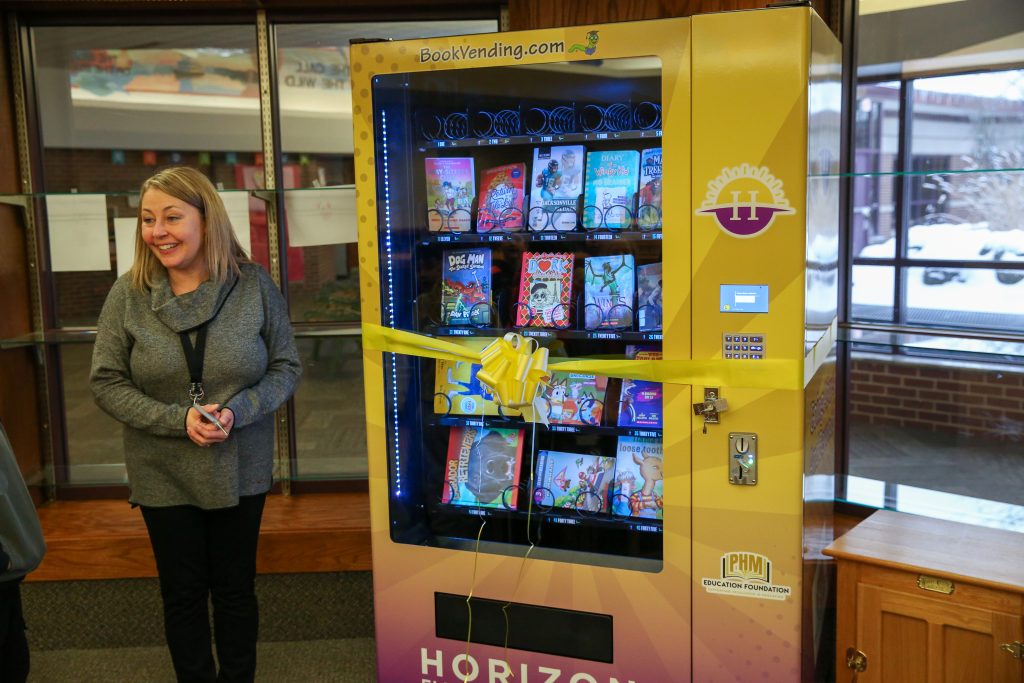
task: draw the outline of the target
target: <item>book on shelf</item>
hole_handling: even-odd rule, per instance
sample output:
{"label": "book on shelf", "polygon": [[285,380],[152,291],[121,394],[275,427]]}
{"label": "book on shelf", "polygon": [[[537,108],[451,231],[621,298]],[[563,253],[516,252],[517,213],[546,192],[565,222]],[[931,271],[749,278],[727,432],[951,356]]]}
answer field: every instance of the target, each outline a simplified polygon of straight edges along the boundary
{"label": "book on shelf", "polygon": [[584,316],[586,329],[611,328],[627,328],[632,327],[635,288],[634,258],[629,254],[618,254],[607,256],[585,257],[584,276],[584,291],[585,303]]}
{"label": "book on shelf", "polygon": [[552,424],[564,424],[597,426],[601,425],[609,378],[603,376],[554,370],[549,385],[545,388],[544,395],[549,410],[548,419]]}
{"label": "book on shelf", "polygon": [[483,366],[469,361],[438,359],[435,362],[434,410],[435,414],[462,416],[491,416],[499,414],[498,407],[489,391],[477,378],[477,373]]}
{"label": "book on shelf", "polygon": [[614,475],[615,457],[592,454],[542,450],[537,455],[535,487],[535,502],[549,507],[579,509],[596,513],[609,511],[609,488]]}
{"label": "book on shelf", "polygon": [[520,231],[524,225],[524,206],[526,165],[522,163],[514,163],[487,169],[481,173],[480,184],[481,198],[478,212],[477,233],[486,233],[493,230],[510,231]]}
{"label": "book on shelf", "polygon": [[[662,394],[662,383],[652,381],[622,378],[619,400],[617,425],[621,427],[644,427],[663,428]],[[626,357],[638,360],[661,360],[662,352],[650,347],[629,345],[627,349]]]}
{"label": "book on shelf", "polygon": [[543,253],[525,252],[523,256],[519,292],[516,309],[516,326],[521,327],[564,327],[568,325],[571,298],[574,255],[570,253]]}
{"label": "book on shelf", "polygon": [[450,428],[442,494],[442,503],[460,505],[515,508],[518,500],[519,484],[523,445],[523,430],[472,426],[463,426]]}
{"label": "book on shelf", "polygon": [[611,229],[625,229],[630,226],[633,216],[634,196],[638,190],[640,152],[636,150],[616,150],[612,151],[592,151],[587,154],[584,196],[583,225],[584,229],[595,229],[605,227]]}
{"label": "book on shelf", "polygon": [[455,232],[469,232],[472,226],[471,213],[475,195],[474,160],[470,157],[427,157],[425,163],[428,228],[430,232],[448,231]]}
{"label": "book on shelf", "polygon": [[491,316],[491,249],[484,247],[476,248],[444,251],[442,270],[442,306],[441,321],[443,325],[489,325]]}
{"label": "book on shelf", "polygon": [[662,331],[662,262],[639,265],[637,271],[637,299],[636,303],[638,328],[640,332]]}
{"label": "book on shelf", "polygon": [[538,147],[534,149],[529,219],[531,229],[535,231],[566,231],[575,230],[577,224],[576,215],[578,198],[583,188],[583,170],[586,151],[582,145]]}
{"label": "book on shelf", "polygon": [[649,230],[657,228],[661,222],[662,200],[662,147],[642,150],[641,155],[638,197],[637,222],[639,228]]}
{"label": "book on shelf", "polygon": [[656,519],[663,519],[663,445],[660,439],[620,436],[617,442],[615,476],[610,495],[612,513],[616,515]]}

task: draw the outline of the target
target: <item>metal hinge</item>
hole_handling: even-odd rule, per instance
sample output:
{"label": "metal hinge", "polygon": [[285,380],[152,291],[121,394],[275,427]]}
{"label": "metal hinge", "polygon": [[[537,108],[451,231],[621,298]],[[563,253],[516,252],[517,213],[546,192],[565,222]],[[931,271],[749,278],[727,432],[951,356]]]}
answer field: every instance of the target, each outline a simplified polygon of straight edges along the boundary
{"label": "metal hinge", "polygon": [[1020,660],[1024,660],[1024,643],[1017,641],[1014,642],[1001,644],[1000,649],[1008,653],[1012,656]]}

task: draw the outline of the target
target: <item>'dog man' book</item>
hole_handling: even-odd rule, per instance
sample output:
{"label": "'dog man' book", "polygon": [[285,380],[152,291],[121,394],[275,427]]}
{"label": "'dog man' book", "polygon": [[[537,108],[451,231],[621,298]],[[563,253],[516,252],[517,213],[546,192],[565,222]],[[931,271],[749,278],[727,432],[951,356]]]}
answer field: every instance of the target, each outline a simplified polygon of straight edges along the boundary
{"label": "'dog man' book", "polygon": [[471,215],[473,200],[475,196],[474,161],[470,156],[460,158],[425,158],[428,228],[432,232],[444,231],[459,232],[469,232],[472,226]]}
{"label": "'dog man' book", "polygon": [[615,458],[591,454],[543,450],[538,453],[535,484],[535,501],[540,505],[562,508],[580,509],[589,512],[608,512],[608,491],[614,475]]}
{"label": "'dog man' book", "polygon": [[523,446],[523,430],[466,426],[451,428],[450,432],[441,502],[449,504],[516,508]]}
{"label": "'dog man' book", "polygon": [[628,516],[657,519],[663,519],[663,446],[661,439],[622,436],[618,438],[617,446],[614,484],[611,491],[611,508],[614,515]]}
{"label": "'dog man' book", "polygon": [[442,325],[490,324],[491,285],[491,250],[485,247],[460,250],[446,250],[443,254],[442,279]]}
{"label": "'dog man' book", "polygon": [[566,327],[569,323],[569,311],[571,296],[574,255],[570,253],[539,253],[525,252],[523,256],[520,286],[516,309],[516,327]]}

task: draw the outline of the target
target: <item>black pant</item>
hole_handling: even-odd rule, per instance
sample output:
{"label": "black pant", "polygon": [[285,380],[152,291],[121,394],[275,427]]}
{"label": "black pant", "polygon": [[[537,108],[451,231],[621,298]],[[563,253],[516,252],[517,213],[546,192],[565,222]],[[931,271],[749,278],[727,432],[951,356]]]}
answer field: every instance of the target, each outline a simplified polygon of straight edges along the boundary
{"label": "black pant", "polygon": [[29,651],[25,631],[20,591],[21,579],[0,583],[0,683],[25,683],[29,672]]}
{"label": "black pant", "polygon": [[[142,507],[157,566],[163,603],[166,638],[178,680],[183,683],[254,681],[258,627],[258,607],[255,593],[256,551],[265,494],[240,498],[236,507],[206,511],[195,506]],[[211,597],[217,655],[221,671],[217,674],[211,650],[208,603]]]}

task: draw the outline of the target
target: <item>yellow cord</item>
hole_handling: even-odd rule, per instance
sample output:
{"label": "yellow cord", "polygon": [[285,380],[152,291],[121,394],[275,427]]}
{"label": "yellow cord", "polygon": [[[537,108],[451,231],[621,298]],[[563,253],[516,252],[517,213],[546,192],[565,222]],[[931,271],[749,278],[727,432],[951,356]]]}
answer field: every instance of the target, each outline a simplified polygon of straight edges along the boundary
{"label": "yellow cord", "polygon": [[469,675],[468,664],[470,649],[472,629],[472,611],[471,600],[475,589],[478,559],[479,559],[479,549],[483,530],[488,520],[483,519],[477,535],[474,556],[473,571],[469,593],[466,598],[468,621],[465,658],[464,665],[466,668],[462,676],[462,683],[467,683],[469,679]]}

